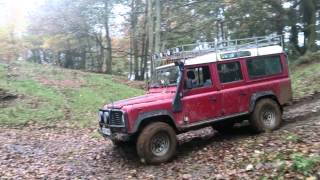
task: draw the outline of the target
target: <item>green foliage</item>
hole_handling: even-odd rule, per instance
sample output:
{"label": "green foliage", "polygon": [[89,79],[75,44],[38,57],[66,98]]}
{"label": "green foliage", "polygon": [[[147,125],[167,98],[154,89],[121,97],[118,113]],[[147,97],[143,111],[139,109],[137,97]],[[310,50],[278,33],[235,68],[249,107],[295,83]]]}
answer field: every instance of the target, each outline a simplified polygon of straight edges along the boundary
{"label": "green foliage", "polygon": [[128,69],[129,69],[128,65],[129,65],[126,59],[124,58],[114,58],[112,65],[113,65],[113,74],[116,75],[128,75]]}
{"label": "green foliage", "polygon": [[319,157],[306,157],[305,155],[299,154],[293,154],[291,155],[291,159],[293,162],[293,169],[298,172],[303,173],[301,174],[307,175],[311,172],[312,172],[317,162],[319,162]]}
{"label": "green foliage", "polygon": [[284,10],[281,4],[281,1],[266,1],[240,0],[236,2],[238,3],[231,4],[229,8],[231,10],[227,10],[225,14],[227,22],[231,22],[233,23],[228,23],[229,27],[235,31],[231,35],[235,38],[245,38],[255,36],[263,36],[268,35],[274,33],[281,33],[284,26]]}
{"label": "green foliage", "polygon": [[290,134],[284,139],[290,142],[294,142],[295,143],[300,141],[300,140],[299,136],[298,136],[294,134]]}

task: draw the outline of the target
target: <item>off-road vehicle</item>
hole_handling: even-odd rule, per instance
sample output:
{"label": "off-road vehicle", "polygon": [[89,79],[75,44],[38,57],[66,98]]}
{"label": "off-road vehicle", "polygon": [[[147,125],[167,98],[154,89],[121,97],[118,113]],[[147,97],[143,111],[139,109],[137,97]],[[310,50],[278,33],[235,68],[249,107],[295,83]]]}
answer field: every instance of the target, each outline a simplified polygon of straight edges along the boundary
{"label": "off-road vehicle", "polygon": [[103,136],[109,138],[116,144],[130,141],[135,143],[138,154],[143,162],[154,164],[165,162],[173,158],[176,152],[177,142],[176,135],[182,133],[199,128],[210,126],[222,133],[231,132],[234,124],[248,119],[252,128],[257,132],[271,131],[277,129],[281,123],[282,107],[291,101],[292,95],[286,54],[284,52],[282,44],[282,35],[273,37],[262,37],[213,42],[200,43],[180,46],[154,56],[153,61],[156,67],[150,82],[148,91],[145,95],[108,104],[99,110],[99,130]]}

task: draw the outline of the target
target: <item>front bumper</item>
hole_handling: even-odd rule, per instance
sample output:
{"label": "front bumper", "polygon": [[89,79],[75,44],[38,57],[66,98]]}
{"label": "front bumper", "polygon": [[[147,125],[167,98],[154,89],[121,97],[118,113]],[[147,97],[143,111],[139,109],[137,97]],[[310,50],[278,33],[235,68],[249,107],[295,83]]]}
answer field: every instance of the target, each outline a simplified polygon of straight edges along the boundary
{"label": "front bumper", "polygon": [[102,129],[103,128],[99,128],[98,131],[104,138],[106,138],[110,139],[114,141],[129,141],[130,137],[130,135],[125,133],[116,132],[112,133],[110,130],[110,134],[106,134]]}
{"label": "front bumper", "polygon": [[129,140],[129,136],[127,133],[125,117],[126,115],[124,111],[116,109],[110,109],[104,110],[100,109],[99,112],[99,128],[98,130],[100,134],[104,137],[112,140],[121,141],[125,141]]}

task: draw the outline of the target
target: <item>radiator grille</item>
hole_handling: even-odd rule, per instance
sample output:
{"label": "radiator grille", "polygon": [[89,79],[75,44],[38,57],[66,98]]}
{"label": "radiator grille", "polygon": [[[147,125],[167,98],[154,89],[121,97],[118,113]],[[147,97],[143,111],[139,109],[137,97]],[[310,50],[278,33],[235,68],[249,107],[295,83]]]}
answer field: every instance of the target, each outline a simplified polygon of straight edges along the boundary
{"label": "radiator grille", "polygon": [[123,113],[122,111],[111,111],[110,114],[110,122],[109,122],[111,126],[124,126]]}

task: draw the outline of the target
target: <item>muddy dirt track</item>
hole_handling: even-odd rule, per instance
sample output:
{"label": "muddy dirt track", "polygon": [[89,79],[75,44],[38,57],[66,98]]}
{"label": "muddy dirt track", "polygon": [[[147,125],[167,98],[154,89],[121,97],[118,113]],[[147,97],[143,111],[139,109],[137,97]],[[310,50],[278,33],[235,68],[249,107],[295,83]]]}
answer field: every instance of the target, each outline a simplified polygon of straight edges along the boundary
{"label": "muddy dirt track", "polygon": [[281,176],[285,179],[301,179],[305,177],[320,178],[320,168],[319,163],[313,165],[309,172],[304,175],[298,171],[294,170],[294,165],[291,158],[293,154],[301,154],[307,157],[320,156],[320,94],[304,99],[285,109],[283,126],[275,132],[256,135],[250,134],[246,126],[236,128],[233,135],[220,135],[210,128],[203,129],[185,134],[179,136],[179,144],[177,156],[172,162],[156,166],[149,166],[141,164],[135,153],[134,147],[122,149],[113,147],[112,143],[99,137],[92,137],[94,129],[84,129],[80,130],[31,126],[20,129],[0,128],[0,179],[33,179],[37,178],[44,179],[250,179],[273,178]]}

